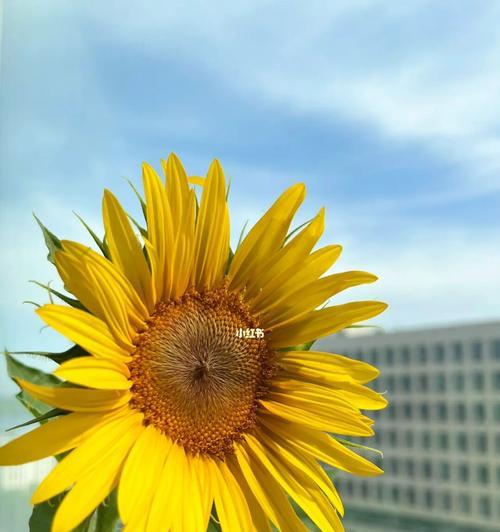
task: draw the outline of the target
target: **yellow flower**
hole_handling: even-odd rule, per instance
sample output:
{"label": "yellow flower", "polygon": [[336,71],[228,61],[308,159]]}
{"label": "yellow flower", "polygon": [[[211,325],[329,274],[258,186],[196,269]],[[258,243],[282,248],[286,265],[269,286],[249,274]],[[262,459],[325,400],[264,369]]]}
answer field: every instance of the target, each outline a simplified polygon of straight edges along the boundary
{"label": "yellow flower", "polygon": [[285,348],[309,342],[381,313],[387,305],[372,301],[355,302],[318,309],[326,300],[348,287],[376,280],[370,273],[354,271],[324,276],[339,256],[341,248],[334,244],[312,251],[324,229],[324,210],[287,240],[291,222],[305,195],[305,187],[298,183],[284,192],[251,230],[232,255],[229,244],[229,220],[224,173],[218,161],[213,162],[203,183],[200,204],[178,158],[173,154],[163,163],[166,185],[147,163],[143,168],[147,235],[141,243],[118,200],[107,190],[103,197],[103,217],[110,260],[77,242],[63,241],[54,261],[66,288],[85,309],[49,304],[37,310],[41,320],[89,353],[62,363],[53,373],[71,385],[46,387],[19,380],[24,391],[47,404],[68,412],[0,448],[0,465],[20,464],[69,451],[37,488],[31,501],[36,504],[68,490],[55,515],[52,528],[53,532],[71,531],[117,487],[118,511],[127,531],[205,531],[214,505],[223,531],[271,530],[271,524],[286,532],[306,529],[289,502],[291,497],[322,531],[342,531],[343,506],[338,493],[319,462],[356,474],[377,475],[382,470],[341,444],[333,435],[372,436],[372,421],[360,410],[385,408],[386,399],[363,385],[378,376],[376,368],[340,355]]}

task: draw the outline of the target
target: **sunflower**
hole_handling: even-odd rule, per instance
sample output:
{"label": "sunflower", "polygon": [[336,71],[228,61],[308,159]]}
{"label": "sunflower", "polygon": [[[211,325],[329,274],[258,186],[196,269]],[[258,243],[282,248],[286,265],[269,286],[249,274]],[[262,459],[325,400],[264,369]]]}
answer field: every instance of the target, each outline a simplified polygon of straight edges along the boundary
{"label": "sunflower", "polygon": [[[339,516],[344,514],[341,500],[322,463],[354,474],[377,475],[383,471],[339,441],[338,435],[372,436],[372,420],[360,411],[386,407],[385,399],[364,385],[378,376],[376,368],[340,355],[308,350],[312,341],[379,314],[387,305],[371,300],[323,307],[324,302],[346,288],[376,280],[372,274],[356,271],[324,275],[339,257],[341,246],[329,245],[312,251],[324,229],[324,210],[290,235],[289,226],[306,193],[303,183],[291,186],[276,200],[232,253],[231,248],[225,177],[217,159],[212,163],[205,178],[188,178],[179,159],[173,154],[162,164],[166,179],[165,183],[149,164],[143,165],[145,227],[140,239],[115,195],[106,190],[103,197],[104,255],[73,241],[59,241],[54,261],[66,290],[75,296],[70,305],[47,304],[36,311],[45,323],[79,346],[81,355],[62,362],[53,373],[61,382],[51,388],[20,379],[18,383],[29,395],[57,409],[60,415],[0,448],[0,465],[15,465],[66,453],[32,495],[34,505],[65,493],[52,522],[52,532],[70,531],[82,522],[116,487],[119,515],[127,531],[205,531],[213,514],[224,532],[279,529],[287,532],[307,529],[295,511],[298,506],[321,531],[343,531]],[[193,184],[201,185],[201,198],[197,198]]]}

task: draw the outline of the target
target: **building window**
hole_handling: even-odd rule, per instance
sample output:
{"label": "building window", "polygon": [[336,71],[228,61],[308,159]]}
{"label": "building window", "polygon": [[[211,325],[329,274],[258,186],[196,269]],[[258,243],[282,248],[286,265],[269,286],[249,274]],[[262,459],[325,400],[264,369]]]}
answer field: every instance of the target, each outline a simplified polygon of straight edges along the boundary
{"label": "building window", "polygon": [[408,487],[406,492],[407,500],[410,505],[414,505],[416,500],[416,496],[415,489],[412,487]]}
{"label": "building window", "polygon": [[500,403],[496,403],[494,406],[494,417],[495,421],[500,421]]}
{"label": "building window", "polygon": [[479,452],[486,452],[488,449],[488,441],[486,433],[482,432],[481,432],[476,435],[476,447]]}
{"label": "building window", "polygon": [[500,372],[495,372],[492,377],[493,377],[493,386],[496,390],[500,390]]}
{"label": "building window", "polygon": [[[411,431],[406,431],[405,436],[405,442],[407,447],[412,448],[414,444],[414,433]],[[499,443],[499,447],[500,445],[500,434],[498,439]]]}
{"label": "building window", "polygon": [[447,404],[443,402],[441,402],[436,405],[437,418],[441,421],[446,421],[448,418],[448,413]]}
{"label": "building window", "polygon": [[500,434],[497,434],[495,437],[495,448],[496,452],[500,453]]}
{"label": "building window", "polygon": [[455,406],[455,417],[457,421],[465,421],[467,416],[466,415],[466,407],[464,403],[457,403]]}
{"label": "building window", "polygon": [[481,341],[474,341],[471,346],[472,358],[474,361],[478,361],[482,359],[483,347],[483,345]]}
{"label": "building window", "polygon": [[433,492],[430,490],[426,490],[425,495],[425,504],[427,508],[432,508],[434,504],[434,499]]}
{"label": "building window", "polygon": [[455,362],[463,362],[464,355],[463,350],[463,344],[458,342],[453,344],[452,348],[453,354],[453,358]]}
{"label": "building window", "polygon": [[[410,477],[414,477],[415,475],[415,463],[413,460],[409,459],[406,462],[406,471],[408,476]],[[500,472],[500,467],[499,470]]]}
{"label": "building window", "polygon": [[466,433],[464,432],[460,432],[456,435],[457,447],[460,451],[467,451],[468,449],[468,437]]}
{"label": "building window", "polygon": [[443,493],[442,496],[442,505],[443,509],[447,510],[451,509],[452,505],[452,502],[450,493]]}
{"label": "building window", "polygon": [[401,349],[401,358],[402,362],[404,365],[408,365],[410,362],[410,349],[406,346]]}
{"label": "building window", "polygon": [[491,352],[492,358],[495,360],[499,360],[500,362],[500,339],[496,339],[492,341],[491,346]]}
{"label": "building window", "polygon": [[450,464],[447,462],[445,462],[444,461],[440,463],[439,470],[440,478],[445,481],[449,480],[450,478]]}
{"label": "building window", "polygon": [[418,363],[421,364],[425,364],[427,361],[427,350],[425,346],[424,345],[420,345],[419,347],[418,345],[417,351]]}
{"label": "building window", "polygon": [[449,447],[449,437],[448,433],[444,432],[440,432],[438,436],[438,445],[439,449],[443,450],[447,450]]}
{"label": "building window", "polygon": [[470,513],[471,505],[470,498],[469,496],[465,494],[461,494],[459,497],[458,501],[458,506],[463,514],[468,514]]}
{"label": "building window", "polygon": [[378,354],[376,349],[372,349],[370,353],[371,355],[371,363],[376,366],[378,365]]}
{"label": "building window", "polygon": [[424,403],[420,405],[420,416],[423,421],[428,421],[429,419],[429,405],[426,403]]}
{"label": "building window", "polygon": [[434,376],[434,390],[438,392],[442,392],[446,391],[446,382],[445,375],[441,373]]}
{"label": "building window", "polygon": [[397,434],[395,430],[390,430],[392,431],[388,431],[388,437],[390,445],[394,447],[395,446],[397,445]]}
{"label": "building window", "polygon": [[431,434],[428,432],[426,431],[422,433],[422,445],[424,449],[429,449],[431,446]]}
{"label": "building window", "polygon": [[395,502],[399,502],[400,494],[398,486],[394,485],[391,490],[392,498],[393,501]]}
{"label": "building window", "polygon": [[464,390],[464,385],[465,381],[464,376],[462,373],[455,373],[453,376],[453,387],[455,391],[459,391],[459,392]]}
{"label": "building window", "polygon": [[391,366],[394,365],[394,352],[393,348],[390,347],[386,349],[386,355],[387,365]]}
{"label": "building window", "polygon": [[426,374],[422,374],[418,376],[418,387],[419,391],[425,392],[428,391],[428,377]]}
{"label": "building window", "polygon": [[408,402],[403,405],[403,410],[404,418],[407,420],[411,420],[412,416],[412,404]]}
{"label": "building window", "polygon": [[460,464],[458,470],[459,480],[463,481],[464,482],[468,482],[470,477],[469,465],[465,464]]}
{"label": "building window", "polygon": [[404,375],[400,377],[400,391],[405,392],[410,392],[411,390],[411,379],[409,375]]}
{"label": "building window", "polygon": [[484,422],[486,417],[486,412],[485,405],[482,403],[478,403],[474,405],[474,420],[478,422]]}
{"label": "building window", "polygon": [[445,356],[445,350],[443,345],[441,344],[437,344],[434,349],[434,360],[439,363],[443,363]]}
{"label": "building window", "polygon": [[488,467],[485,465],[479,465],[477,469],[477,478],[479,483],[484,484],[488,484],[490,480]]}
{"label": "building window", "polygon": [[422,462],[422,473],[424,478],[426,479],[430,479],[432,476],[432,464],[430,461],[426,460]]}
{"label": "building window", "polygon": [[489,498],[485,496],[483,496],[479,498],[478,505],[480,514],[481,514],[485,516],[490,516],[491,514],[491,502]]}
{"label": "building window", "polygon": [[473,389],[476,391],[483,391],[484,389],[484,374],[480,372],[476,372],[472,375],[472,379]]}

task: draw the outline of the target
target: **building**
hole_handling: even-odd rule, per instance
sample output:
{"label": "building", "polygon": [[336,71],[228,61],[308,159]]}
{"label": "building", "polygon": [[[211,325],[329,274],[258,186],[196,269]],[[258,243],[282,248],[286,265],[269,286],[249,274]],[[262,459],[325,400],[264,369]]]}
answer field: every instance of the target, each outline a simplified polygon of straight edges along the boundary
{"label": "building", "polygon": [[[500,322],[389,333],[376,332],[353,335],[339,334],[322,340],[315,346],[322,350],[345,354],[375,365],[381,370],[381,375],[373,385],[377,391],[386,392],[391,406],[375,414],[377,435],[367,441],[354,440],[383,450],[384,458],[370,457],[381,461],[386,474],[377,478],[365,479],[338,473],[338,484],[351,516],[361,518],[346,528],[352,532],[361,532],[379,530],[392,531],[409,530],[462,530],[479,531],[500,530]],[[363,517],[368,524],[363,526]]]}

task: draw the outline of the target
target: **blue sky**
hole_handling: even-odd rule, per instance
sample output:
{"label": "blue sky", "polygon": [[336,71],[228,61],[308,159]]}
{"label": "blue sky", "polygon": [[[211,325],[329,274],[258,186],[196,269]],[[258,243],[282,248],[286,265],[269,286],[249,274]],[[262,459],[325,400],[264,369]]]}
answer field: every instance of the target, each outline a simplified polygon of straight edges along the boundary
{"label": "blue sky", "polygon": [[246,218],[254,222],[280,191],[296,180],[307,183],[309,194],[298,221],[305,220],[325,204],[328,228],[323,241],[344,244],[344,254],[335,269],[366,269],[380,275],[380,283],[350,292],[350,298],[378,298],[390,302],[390,310],[376,321],[388,329],[423,325],[497,319],[500,315],[500,112],[499,35],[500,4],[491,1],[397,2],[370,0],[326,2],[199,2],[167,3],[152,0],[141,7],[135,2],[86,2],[6,0],[3,15],[0,163],[1,181],[0,342],[11,349],[65,347],[65,342],[41,326],[24,299],[46,300],[45,294],[26,282],[30,279],[58,282],[54,272],[46,262],[43,242],[31,215],[34,210],[59,237],[88,240],[71,211],[77,211],[99,230],[102,189],[109,186],[134,213],[134,199],[123,177],[140,182],[140,163],[145,159],[158,168],[160,159],[175,150],[191,174],[203,174],[213,156],[219,158],[232,181],[231,201],[233,232],[237,235]]}

